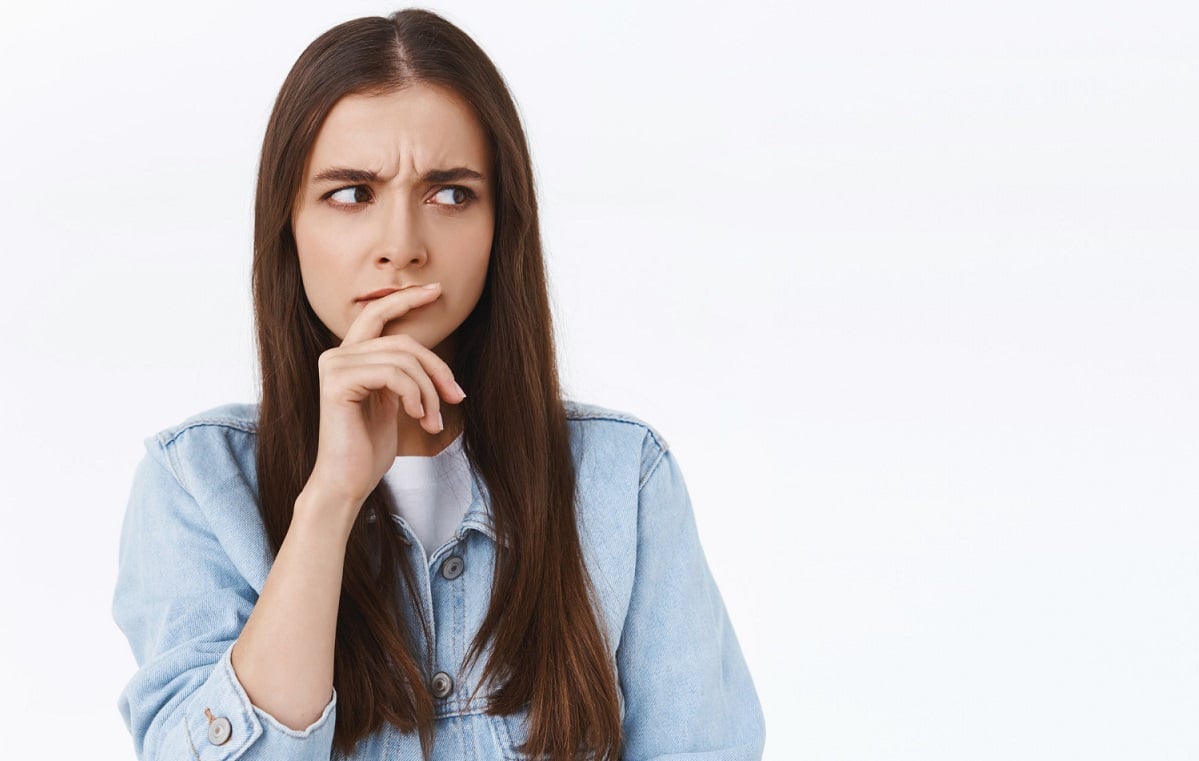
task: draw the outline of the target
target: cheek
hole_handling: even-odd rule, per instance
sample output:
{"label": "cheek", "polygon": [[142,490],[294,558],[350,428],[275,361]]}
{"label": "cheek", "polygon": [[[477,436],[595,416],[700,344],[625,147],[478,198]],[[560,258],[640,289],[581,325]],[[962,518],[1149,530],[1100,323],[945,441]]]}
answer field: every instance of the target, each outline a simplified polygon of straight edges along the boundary
{"label": "cheek", "polygon": [[294,227],[298,260],[303,280],[309,292],[327,290],[330,283],[337,280],[330,277],[340,267],[337,256],[338,250],[336,236],[328,228],[315,224],[305,224],[302,220]]}
{"label": "cheek", "polygon": [[487,279],[489,263],[489,256],[483,255],[476,263],[474,269],[474,290],[476,297],[482,293]]}
{"label": "cheek", "polygon": [[335,255],[336,249],[328,231],[310,222],[306,226],[301,219],[294,227],[297,251],[297,257],[303,289],[309,304],[322,323],[339,338],[343,337],[346,317],[340,309],[341,294],[337,292],[337,284],[345,280],[339,272],[339,264]]}
{"label": "cheek", "polygon": [[462,225],[442,231],[437,231],[438,237],[429,240],[431,272],[439,273],[455,285],[452,290],[452,312],[464,316],[472,309],[483,289],[486,280],[493,236],[492,223],[489,218],[468,226]]}
{"label": "cheek", "polygon": [[293,222],[292,228],[296,246],[298,263],[306,285],[312,281],[314,265],[319,259],[317,252],[320,247],[320,241],[316,239],[314,226],[310,224],[304,215],[300,215]]}
{"label": "cheek", "polygon": [[461,274],[462,293],[472,302],[468,305],[471,309],[482,291],[486,281],[490,255],[490,235],[478,237],[469,248],[470,253],[458,261]]}
{"label": "cheek", "polygon": [[488,215],[485,226],[481,226],[471,250],[477,252],[468,265],[473,276],[473,280],[476,287],[476,293],[481,293],[487,276],[494,234],[494,217]]}

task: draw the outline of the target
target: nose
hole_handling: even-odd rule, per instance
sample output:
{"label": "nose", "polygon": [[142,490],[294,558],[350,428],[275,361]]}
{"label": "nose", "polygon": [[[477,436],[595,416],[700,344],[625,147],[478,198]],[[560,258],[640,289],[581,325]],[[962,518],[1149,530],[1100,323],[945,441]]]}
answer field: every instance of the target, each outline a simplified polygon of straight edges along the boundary
{"label": "nose", "polygon": [[402,203],[392,205],[380,218],[375,261],[380,266],[390,264],[400,270],[410,265],[421,266],[427,259],[427,252],[424,239],[418,224],[419,215],[415,214]]}

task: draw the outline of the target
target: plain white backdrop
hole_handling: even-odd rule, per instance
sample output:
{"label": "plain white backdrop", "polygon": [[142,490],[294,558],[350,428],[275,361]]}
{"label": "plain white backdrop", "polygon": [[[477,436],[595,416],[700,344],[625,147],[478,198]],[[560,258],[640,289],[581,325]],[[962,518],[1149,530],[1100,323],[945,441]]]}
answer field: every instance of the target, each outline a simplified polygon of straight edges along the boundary
{"label": "plain white backdrop", "polygon": [[[570,396],[641,415],[670,441],[687,479],[702,538],[766,710],[768,761],[1199,758],[1199,360],[1199,148],[1199,16],[1191,2],[872,2],[641,3],[449,2],[428,5],[468,31],[499,65],[522,111],[535,163],[565,384]],[[257,398],[249,283],[254,177],[266,119],[286,72],[309,41],[336,23],[404,6],[371,2],[210,3],[5,3],[0,25],[0,212],[3,424],[0,428],[0,544],[6,608],[0,642],[7,758],[133,759],[116,698],[136,665],[110,614],[120,520],[144,437],[212,405]]]}

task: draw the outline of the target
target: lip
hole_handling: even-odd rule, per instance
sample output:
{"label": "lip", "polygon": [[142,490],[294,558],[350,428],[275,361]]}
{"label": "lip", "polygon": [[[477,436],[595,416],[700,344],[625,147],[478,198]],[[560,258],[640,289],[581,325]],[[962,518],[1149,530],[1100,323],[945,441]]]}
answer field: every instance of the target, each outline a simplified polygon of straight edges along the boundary
{"label": "lip", "polygon": [[383,297],[397,291],[405,289],[395,287],[384,287],[386,288],[381,288],[359,297],[356,301],[362,302],[372,300]]}

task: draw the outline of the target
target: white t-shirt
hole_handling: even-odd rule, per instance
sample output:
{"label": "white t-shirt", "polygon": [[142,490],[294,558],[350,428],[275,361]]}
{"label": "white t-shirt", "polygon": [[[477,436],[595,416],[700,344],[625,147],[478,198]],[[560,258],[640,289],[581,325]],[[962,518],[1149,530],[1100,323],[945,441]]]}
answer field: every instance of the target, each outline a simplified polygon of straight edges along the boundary
{"label": "white t-shirt", "polygon": [[383,478],[391,498],[393,511],[405,521],[418,538],[427,558],[451,537],[460,524],[472,500],[469,465],[463,450],[463,433],[459,435],[453,442],[435,456],[397,456]]}

